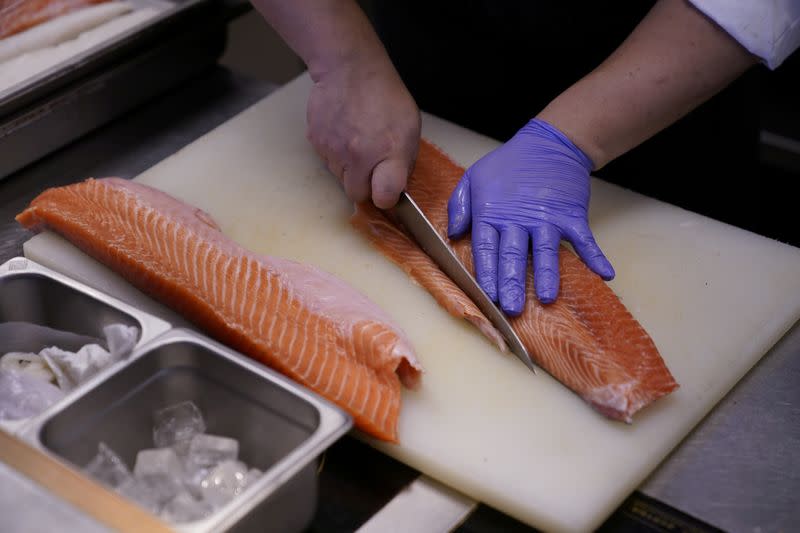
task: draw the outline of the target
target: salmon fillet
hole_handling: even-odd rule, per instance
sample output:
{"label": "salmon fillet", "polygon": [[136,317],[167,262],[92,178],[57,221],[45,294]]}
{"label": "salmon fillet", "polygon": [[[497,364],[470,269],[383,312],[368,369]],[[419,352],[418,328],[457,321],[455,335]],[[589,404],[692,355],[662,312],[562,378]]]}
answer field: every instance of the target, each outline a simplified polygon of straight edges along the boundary
{"label": "salmon fillet", "polygon": [[62,15],[89,5],[102,3],[110,0],[0,0],[0,39],[10,36]]}
{"label": "salmon fillet", "polygon": [[401,384],[413,389],[419,385],[422,369],[406,336],[379,307],[339,278],[310,266],[283,259],[253,254],[224,236],[209,215],[150,187],[115,177],[46,190],[31,202],[30,206],[15,218],[24,226],[35,231],[49,227],[144,291],[187,317],[215,338],[260,361],[336,403],[352,415],[358,428],[379,439],[397,442],[397,423],[401,405]]}
{"label": "salmon fillet", "polygon": [[[537,364],[607,417],[631,423],[634,413],[678,387],[651,338],[601,278],[590,271],[574,253],[562,246],[559,259],[561,283],[557,302],[545,306],[539,303],[535,295],[532,272],[529,268],[525,309],[521,315],[511,319],[512,326]],[[351,221],[378,249],[433,295],[438,303],[454,316],[467,319],[503,351],[506,347],[499,333],[481,312],[396,223],[371,205],[358,205]],[[413,173],[409,179],[407,190],[442,236],[447,238],[447,200],[465,171],[443,152],[423,138]],[[470,239],[466,238],[450,242],[451,247],[465,266],[474,274]]]}

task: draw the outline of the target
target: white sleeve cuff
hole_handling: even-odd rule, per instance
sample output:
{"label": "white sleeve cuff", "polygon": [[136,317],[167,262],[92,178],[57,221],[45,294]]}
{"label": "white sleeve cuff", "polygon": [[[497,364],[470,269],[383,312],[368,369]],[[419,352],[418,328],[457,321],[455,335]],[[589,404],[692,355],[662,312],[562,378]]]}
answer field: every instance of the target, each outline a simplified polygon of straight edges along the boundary
{"label": "white sleeve cuff", "polygon": [[761,59],[770,69],[775,69],[800,46],[800,0],[688,0],[691,4],[721,27],[750,52]]}

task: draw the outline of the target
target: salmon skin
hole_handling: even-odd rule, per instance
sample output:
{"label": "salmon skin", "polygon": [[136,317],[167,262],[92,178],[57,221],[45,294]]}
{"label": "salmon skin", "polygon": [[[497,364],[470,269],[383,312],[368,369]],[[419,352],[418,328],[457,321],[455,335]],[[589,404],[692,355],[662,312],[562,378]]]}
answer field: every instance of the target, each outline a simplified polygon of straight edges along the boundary
{"label": "salmon skin", "polygon": [[[607,417],[631,423],[634,414],[658,398],[668,394],[678,387],[651,338],[601,278],[590,271],[576,255],[562,245],[559,260],[561,282],[559,296],[554,304],[541,305],[535,296],[532,270],[528,273],[525,308],[520,316],[509,319],[512,326],[537,364]],[[358,205],[351,221],[380,251],[432,294],[438,303],[454,316],[467,319],[503,351],[506,347],[499,333],[491,323],[467,297],[387,214],[369,205]],[[413,173],[409,179],[407,190],[440,234],[447,240],[447,200],[465,171],[439,149],[423,138]],[[470,239],[466,237],[449,243],[458,257],[474,275]]]}
{"label": "salmon skin", "polygon": [[357,428],[377,438],[397,443],[397,425],[401,404],[401,384],[413,389],[419,385],[422,369],[406,336],[379,307],[339,278],[305,264],[251,253],[223,235],[209,215],[148,186],[117,178],[105,178],[46,190],[31,202],[30,206],[15,218],[24,226],[35,231],[49,227],[144,291],[190,319],[215,338],[260,361],[336,403],[353,416]]}
{"label": "salmon skin", "polygon": [[110,0],[0,0],[0,39],[13,35],[57,17],[87,6],[106,2]]}

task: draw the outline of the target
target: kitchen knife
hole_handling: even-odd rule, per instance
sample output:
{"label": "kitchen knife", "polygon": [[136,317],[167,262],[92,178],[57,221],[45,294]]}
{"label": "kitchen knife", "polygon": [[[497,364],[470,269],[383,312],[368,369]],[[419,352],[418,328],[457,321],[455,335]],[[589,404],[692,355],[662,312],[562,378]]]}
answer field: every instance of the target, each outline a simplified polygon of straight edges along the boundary
{"label": "kitchen knife", "polygon": [[506,316],[485,293],[471,274],[461,263],[446,242],[440,235],[408,193],[404,191],[392,212],[402,224],[411,234],[419,245],[443,271],[476,305],[498,330],[505,339],[510,349],[532,372],[536,373],[535,366],[523,344],[511,326]]}

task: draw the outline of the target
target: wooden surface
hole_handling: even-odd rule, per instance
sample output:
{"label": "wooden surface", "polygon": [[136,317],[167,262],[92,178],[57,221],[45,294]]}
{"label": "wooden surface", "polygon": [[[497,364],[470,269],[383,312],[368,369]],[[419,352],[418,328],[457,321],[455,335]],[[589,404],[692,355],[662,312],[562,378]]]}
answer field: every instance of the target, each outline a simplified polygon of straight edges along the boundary
{"label": "wooden surface", "polygon": [[0,461],[10,466],[103,524],[114,530],[127,533],[142,532],[167,533],[173,531],[152,515],[121,496],[107,490],[87,477],[81,475],[48,455],[5,432],[0,430]]}

